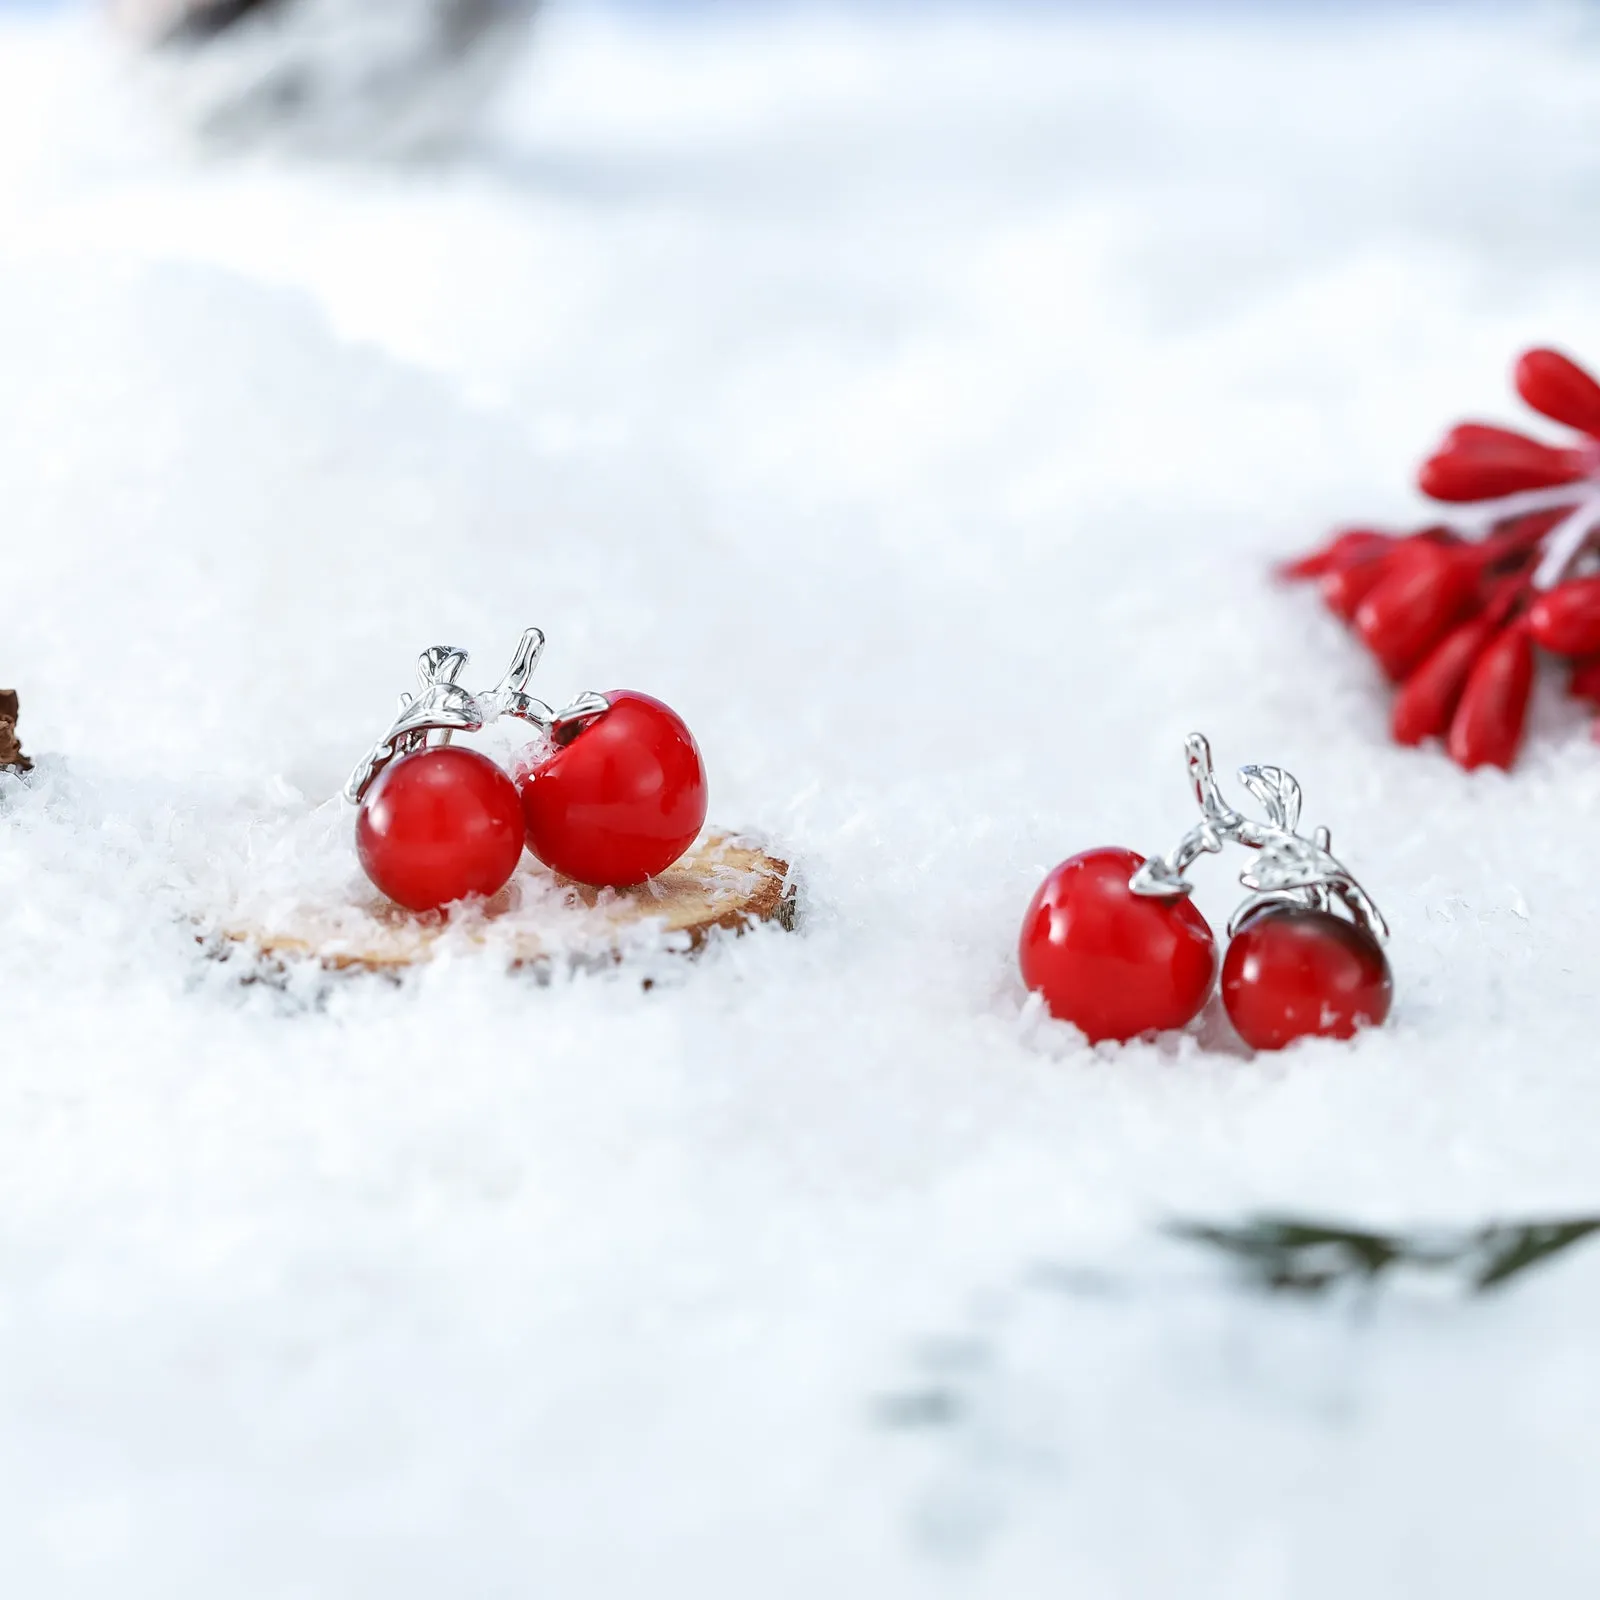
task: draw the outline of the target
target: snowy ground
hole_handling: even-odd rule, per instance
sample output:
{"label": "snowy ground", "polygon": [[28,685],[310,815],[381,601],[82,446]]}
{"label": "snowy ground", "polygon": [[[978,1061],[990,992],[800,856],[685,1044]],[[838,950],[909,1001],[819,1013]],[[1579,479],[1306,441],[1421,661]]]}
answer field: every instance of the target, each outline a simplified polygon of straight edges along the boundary
{"label": "snowy ground", "polygon": [[[1600,1460],[1600,1248],[1476,1303],[1402,1290],[1364,1314],[1253,1297],[1158,1231],[1164,1219],[1294,1209],[1393,1226],[1600,1210],[1599,905],[1589,876],[1600,754],[1552,691],[1514,780],[1391,749],[1372,670],[1306,597],[1273,591],[1263,567],[1347,515],[1410,518],[1409,468],[1457,413],[1505,414],[1507,359],[1531,338],[1600,357],[1600,44],[1567,17],[1170,24],[1002,18],[976,7],[927,21],[550,19],[496,134],[465,167],[414,174],[190,161],[163,150],[74,23],[0,24],[0,683],[20,688],[39,777],[0,816],[0,1562],[15,1597],[982,1596],[1237,1600],[1593,1595]],[[197,957],[187,930],[262,869],[261,847],[337,790],[428,641],[459,641],[494,671],[526,623],[550,633],[541,688],[639,686],[679,707],[709,753],[717,820],[766,830],[802,868],[804,931],[745,938],[646,994],[622,975],[534,988],[460,961],[404,985],[265,990]],[[1011,949],[1022,905],[1049,864],[1090,844],[1165,847],[1191,821],[1180,739],[1207,730],[1222,762],[1283,762],[1392,921],[1400,1003],[1383,1033],[1256,1060],[1190,1040],[1099,1051],[1024,1015]],[[1215,867],[1200,900],[1220,923],[1234,892]]]}

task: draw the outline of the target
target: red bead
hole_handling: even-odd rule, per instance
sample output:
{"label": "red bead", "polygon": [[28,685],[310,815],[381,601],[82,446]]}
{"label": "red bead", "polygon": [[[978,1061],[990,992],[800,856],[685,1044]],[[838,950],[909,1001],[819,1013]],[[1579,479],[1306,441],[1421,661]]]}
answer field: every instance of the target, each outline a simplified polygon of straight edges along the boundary
{"label": "red bead", "polygon": [[1477,564],[1458,548],[1419,538],[1408,543],[1388,558],[1382,579],[1363,599],[1355,614],[1355,628],[1391,679],[1404,679],[1440,640],[1472,600],[1478,585]]}
{"label": "red bead", "polygon": [[1600,576],[1568,580],[1538,597],[1528,611],[1528,628],[1537,644],[1554,654],[1570,657],[1584,657],[1600,653]]}
{"label": "red bead", "polygon": [[609,709],[586,723],[564,744],[531,747],[517,767],[529,849],[551,869],[586,885],[620,887],[636,885],[665,870],[691,846],[704,823],[709,799],[702,756],[688,728],[670,708],[652,697],[631,690],[608,693]]}
{"label": "red bead", "polygon": [[522,811],[515,786],[505,772],[487,757],[471,749],[448,746],[421,751],[398,759],[383,770],[362,801],[356,828],[358,855],[370,879],[387,897],[416,912],[431,910],[470,895],[492,896],[504,886],[517,866],[524,844]]}
{"label": "red bead", "polygon": [[1517,623],[1503,630],[1482,652],[1470,675],[1451,722],[1447,743],[1449,756],[1468,771],[1488,764],[1509,770],[1520,746],[1534,679],[1534,650],[1525,628]]}
{"label": "red bead", "polygon": [[1440,641],[1406,681],[1394,703],[1391,721],[1392,736],[1398,744],[1413,745],[1445,733],[1475,663],[1500,626],[1490,616],[1478,616],[1458,625]]}
{"label": "red bead", "polygon": [[1592,436],[1600,437],[1600,386],[1589,373],[1565,356],[1551,349],[1530,349],[1519,358],[1514,373],[1516,388],[1528,404],[1546,416]]}
{"label": "red bead", "polygon": [[1212,991],[1217,969],[1216,943],[1206,920],[1187,897],[1164,899],[1134,895],[1128,881],[1145,859],[1129,849],[1103,848],[1082,853],[1055,867],[1032,899],[1023,923],[1019,955],[1024,984],[1042,995],[1051,1015],[1079,1026],[1092,1042],[1131,1039],[1145,1033],[1183,1027],[1198,1014]]}
{"label": "red bead", "polygon": [[1222,998],[1239,1037],[1256,1050],[1276,1050],[1302,1037],[1350,1038],[1360,1027],[1381,1025],[1392,1004],[1392,975],[1382,948],[1370,932],[1331,913],[1298,906],[1272,904],[1250,915],[1231,940],[1222,969]]}
{"label": "red bead", "polygon": [[1513,431],[1481,424],[1467,423],[1454,428],[1419,472],[1419,487],[1428,497],[1447,502],[1468,502],[1495,498],[1527,490],[1559,486],[1583,478],[1589,469],[1589,458],[1584,451],[1555,448]]}

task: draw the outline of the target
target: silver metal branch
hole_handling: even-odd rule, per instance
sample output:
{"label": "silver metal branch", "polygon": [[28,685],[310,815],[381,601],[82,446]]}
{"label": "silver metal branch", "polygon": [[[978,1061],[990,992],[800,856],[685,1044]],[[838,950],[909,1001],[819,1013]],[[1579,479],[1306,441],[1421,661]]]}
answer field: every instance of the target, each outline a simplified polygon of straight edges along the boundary
{"label": "silver metal branch", "polygon": [[495,688],[474,695],[455,681],[468,662],[468,652],[448,645],[431,646],[418,658],[418,695],[401,694],[397,719],[351,774],[342,794],[350,803],[358,805],[380,773],[397,758],[429,746],[447,745],[456,732],[476,732],[505,715],[528,722],[547,735],[572,723],[588,721],[610,707],[604,696],[590,691],[559,713],[527,692],[527,685],[542,655],[546,638],[538,628],[529,628],[523,632],[510,665]]}
{"label": "silver metal branch", "polygon": [[1376,906],[1347,868],[1331,854],[1331,834],[1321,827],[1308,839],[1297,832],[1304,794],[1296,778],[1277,766],[1248,766],[1239,769],[1239,781],[1267,813],[1265,822],[1249,818],[1228,805],[1217,782],[1209,743],[1201,734],[1190,734],[1185,745],[1189,775],[1203,817],[1167,856],[1151,858],[1133,874],[1129,887],[1139,895],[1168,898],[1192,892],[1185,872],[1204,854],[1219,853],[1228,841],[1259,852],[1240,876],[1241,885],[1253,892],[1229,922],[1230,936],[1248,913],[1268,903],[1292,903],[1326,911],[1341,903],[1355,920],[1381,940],[1388,939],[1388,926]]}
{"label": "silver metal branch", "polygon": [[583,727],[610,708],[610,703],[604,695],[594,691],[585,691],[570,704],[554,715],[551,730],[559,742],[566,742],[576,735]]}
{"label": "silver metal branch", "polygon": [[545,703],[527,694],[526,687],[543,653],[545,637],[540,629],[530,627],[522,634],[512,660],[500,682],[479,700],[487,707],[492,707],[492,713],[484,720],[491,721],[502,715],[509,715],[546,729],[552,725],[555,715]]}
{"label": "silver metal branch", "polygon": [[358,804],[379,774],[394,760],[426,746],[430,734],[439,733],[445,743],[456,732],[477,732],[485,723],[476,699],[454,681],[468,660],[466,652],[450,646],[431,646],[418,658],[418,695],[401,694],[397,718],[352,773],[344,789],[345,799]]}

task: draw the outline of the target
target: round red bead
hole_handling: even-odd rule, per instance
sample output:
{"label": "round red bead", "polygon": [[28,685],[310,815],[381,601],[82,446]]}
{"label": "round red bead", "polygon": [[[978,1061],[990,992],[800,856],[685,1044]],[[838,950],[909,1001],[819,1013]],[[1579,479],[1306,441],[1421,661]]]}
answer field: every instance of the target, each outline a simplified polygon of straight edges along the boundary
{"label": "round red bead", "polygon": [[1255,1050],[1276,1050],[1301,1037],[1350,1038],[1360,1027],[1382,1025],[1392,1004],[1392,978],[1388,961],[1377,939],[1367,930],[1332,913],[1301,906],[1266,905],[1248,917],[1231,940],[1223,964],[1221,989],[1224,1005],[1240,1037]]}
{"label": "round red bead", "polygon": [[1051,1015],[1079,1026],[1091,1041],[1131,1039],[1148,1032],[1180,1028],[1196,1017],[1211,993],[1217,970],[1216,944],[1208,923],[1187,897],[1164,899],[1134,895],[1128,880],[1145,859],[1129,849],[1101,848],[1074,856],[1054,869],[1034,896],[1024,920],[1018,954],[1026,987],[1041,994]]}
{"label": "round red bead", "polygon": [[362,802],[356,828],[358,855],[370,879],[389,898],[414,911],[432,910],[470,895],[492,896],[506,884],[515,869],[524,845],[523,817],[517,791],[509,776],[488,757],[470,749],[447,746],[420,751],[396,760],[382,771]]}
{"label": "round red bead", "polygon": [[686,724],[664,703],[633,690],[608,693],[609,709],[581,725],[569,742],[531,748],[517,769],[529,849],[551,869],[586,885],[622,887],[639,884],[665,870],[690,847],[704,823],[709,799],[702,755]]}

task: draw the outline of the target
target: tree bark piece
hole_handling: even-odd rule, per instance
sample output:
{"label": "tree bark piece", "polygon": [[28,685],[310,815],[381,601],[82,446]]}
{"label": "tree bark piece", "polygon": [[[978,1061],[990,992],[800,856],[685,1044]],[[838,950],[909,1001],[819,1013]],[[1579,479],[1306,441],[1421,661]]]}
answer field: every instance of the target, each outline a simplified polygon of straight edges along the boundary
{"label": "tree bark piece", "polygon": [[[795,897],[789,866],[748,839],[724,834],[707,837],[661,876],[633,890],[597,890],[560,879],[527,858],[509,886],[485,906],[454,917],[411,914],[377,896],[359,906],[304,910],[274,926],[228,924],[219,931],[218,954],[244,946],[271,968],[311,960],[330,971],[398,974],[442,955],[480,951],[512,969],[610,965],[663,948],[685,955],[694,954],[720,929],[737,935],[762,922],[794,927]],[[350,911],[364,912],[351,932]]]}
{"label": "tree bark piece", "polygon": [[19,697],[15,690],[0,690],[0,770],[15,772],[28,772],[33,765],[22,751],[17,732],[17,725],[19,717]]}

